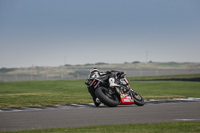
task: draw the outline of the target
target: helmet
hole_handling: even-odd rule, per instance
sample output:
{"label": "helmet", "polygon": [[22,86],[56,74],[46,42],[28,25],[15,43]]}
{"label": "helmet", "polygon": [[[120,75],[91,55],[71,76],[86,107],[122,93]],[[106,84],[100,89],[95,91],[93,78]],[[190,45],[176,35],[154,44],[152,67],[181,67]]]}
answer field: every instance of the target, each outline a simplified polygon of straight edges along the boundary
{"label": "helmet", "polygon": [[98,72],[100,71],[96,68],[93,68],[89,71],[91,72],[89,73]]}
{"label": "helmet", "polygon": [[99,70],[96,68],[92,68],[90,71],[90,73],[88,77],[89,78],[95,78],[99,77]]}

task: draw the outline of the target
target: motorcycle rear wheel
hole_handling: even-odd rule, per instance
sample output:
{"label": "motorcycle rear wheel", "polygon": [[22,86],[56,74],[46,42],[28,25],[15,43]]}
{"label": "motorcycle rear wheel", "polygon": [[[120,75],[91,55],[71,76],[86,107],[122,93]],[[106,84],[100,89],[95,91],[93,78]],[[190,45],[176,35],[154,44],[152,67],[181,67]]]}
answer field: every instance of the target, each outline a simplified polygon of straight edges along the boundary
{"label": "motorcycle rear wheel", "polygon": [[134,103],[139,106],[143,106],[145,104],[144,100],[141,95],[136,92],[132,91],[133,96],[134,100]]}
{"label": "motorcycle rear wheel", "polygon": [[116,107],[118,105],[119,101],[119,100],[115,94],[109,94],[108,89],[104,87],[98,87],[95,92],[95,95],[99,98],[101,102],[110,107]]}

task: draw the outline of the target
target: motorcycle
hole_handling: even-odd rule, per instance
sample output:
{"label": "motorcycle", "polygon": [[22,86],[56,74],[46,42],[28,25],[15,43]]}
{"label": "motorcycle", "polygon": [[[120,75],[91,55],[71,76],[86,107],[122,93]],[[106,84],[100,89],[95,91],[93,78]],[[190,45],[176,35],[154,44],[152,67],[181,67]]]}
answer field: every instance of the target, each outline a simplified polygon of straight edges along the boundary
{"label": "motorcycle", "polygon": [[[126,74],[123,72],[112,70],[111,70],[101,74],[99,73],[100,76],[96,78],[88,78],[85,82],[91,95],[92,95],[95,105],[98,106],[100,105],[100,102],[96,102],[95,99],[98,98],[101,102],[109,107],[115,107],[119,105],[124,105],[135,104],[139,106],[143,106],[144,104],[144,100],[141,95],[134,91],[130,86],[125,76]],[[109,84],[108,80],[110,76],[111,75],[115,75],[116,82],[119,86],[114,87],[110,87]]]}

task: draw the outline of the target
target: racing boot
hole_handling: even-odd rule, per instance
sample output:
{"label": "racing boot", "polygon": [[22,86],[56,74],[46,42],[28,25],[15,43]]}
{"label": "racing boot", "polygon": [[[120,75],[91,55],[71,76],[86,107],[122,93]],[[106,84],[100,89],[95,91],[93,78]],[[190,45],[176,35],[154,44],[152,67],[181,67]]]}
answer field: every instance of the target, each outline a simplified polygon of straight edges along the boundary
{"label": "racing boot", "polygon": [[94,100],[94,104],[96,105],[97,108],[101,103],[101,101],[97,98],[95,98]]}

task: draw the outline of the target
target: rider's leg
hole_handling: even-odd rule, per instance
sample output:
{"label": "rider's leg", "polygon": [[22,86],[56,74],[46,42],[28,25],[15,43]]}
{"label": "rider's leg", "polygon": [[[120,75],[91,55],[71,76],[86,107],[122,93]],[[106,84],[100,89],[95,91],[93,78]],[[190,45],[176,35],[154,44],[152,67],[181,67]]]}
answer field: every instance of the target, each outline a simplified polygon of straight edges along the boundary
{"label": "rider's leg", "polygon": [[110,87],[113,87],[120,86],[114,82],[116,81],[114,77],[115,76],[110,76],[109,81]]}

